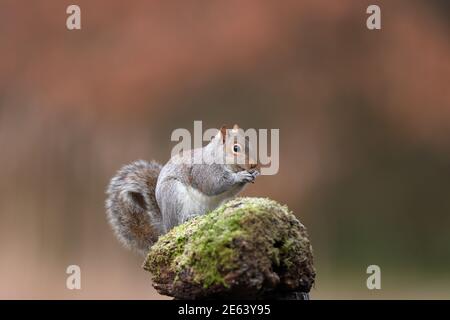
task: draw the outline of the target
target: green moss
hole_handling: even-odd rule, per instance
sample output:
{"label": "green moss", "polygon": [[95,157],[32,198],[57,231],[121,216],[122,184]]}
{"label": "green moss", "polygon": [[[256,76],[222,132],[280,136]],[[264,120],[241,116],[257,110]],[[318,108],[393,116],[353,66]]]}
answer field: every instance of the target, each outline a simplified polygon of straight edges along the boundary
{"label": "green moss", "polygon": [[181,298],[189,292],[190,295],[227,291],[233,292],[233,288],[242,287],[248,280],[252,290],[261,291],[268,277],[277,282],[276,270],[284,278],[298,286],[299,267],[305,269],[309,278],[314,277],[311,248],[304,227],[287,208],[270,199],[260,198],[238,198],[223,205],[207,215],[196,217],[182,225],[176,227],[167,234],[161,237],[149,252],[144,268],[151,272],[158,289],[166,294],[181,291]]}

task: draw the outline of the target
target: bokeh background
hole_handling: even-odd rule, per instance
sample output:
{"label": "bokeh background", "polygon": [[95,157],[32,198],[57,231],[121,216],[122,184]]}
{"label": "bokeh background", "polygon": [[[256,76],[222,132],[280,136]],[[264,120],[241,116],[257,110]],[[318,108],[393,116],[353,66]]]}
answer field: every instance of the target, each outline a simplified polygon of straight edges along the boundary
{"label": "bokeh background", "polygon": [[[0,0],[0,298],[51,299],[105,298],[165,299],[152,288],[148,273],[141,269],[142,259],[123,249],[113,236],[104,214],[105,185],[120,166],[137,159],[166,161],[174,144],[169,139],[174,128],[193,128],[193,120],[203,120],[205,129],[238,122],[242,128],[280,128],[280,170],[277,175],[259,177],[257,183],[246,189],[245,195],[269,197],[287,204],[310,230],[318,275],[312,298],[358,299],[363,298],[450,298],[450,1],[258,1],[131,1],[108,0],[46,1]],[[66,267],[72,263],[81,266],[83,290],[66,290]],[[382,267],[382,290],[369,291],[366,287],[366,267],[374,263]],[[382,30],[370,32],[366,27],[366,7],[378,3],[382,12]],[[66,30],[66,6],[75,3],[81,7],[82,31]]]}

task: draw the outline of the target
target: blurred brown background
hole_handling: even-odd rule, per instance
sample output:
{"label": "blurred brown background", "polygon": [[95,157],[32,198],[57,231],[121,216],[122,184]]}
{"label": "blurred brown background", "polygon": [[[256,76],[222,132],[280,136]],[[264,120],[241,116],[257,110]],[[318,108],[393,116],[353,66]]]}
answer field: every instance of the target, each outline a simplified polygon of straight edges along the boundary
{"label": "blurred brown background", "polygon": [[[167,161],[172,145],[169,134],[177,127],[192,129],[194,120],[204,120],[204,129],[237,122],[244,128],[280,128],[280,174],[262,177],[245,191],[246,195],[267,196],[287,204],[308,228],[315,252],[318,275],[312,298],[450,298],[450,7],[448,1],[166,1],[46,1],[0,0],[0,298],[139,298],[163,298],[152,289],[148,274],[141,269],[142,259],[120,247],[106,221],[104,211],[104,191],[109,179],[121,165],[140,158]],[[67,5],[75,3],[81,7],[82,31],[68,31],[65,26]],[[70,264],[81,265],[82,291],[67,291],[65,269]],[[382,267],[382,290],[369,291],[366,287],[366,267],[372,263]],[[382,30],[370,32],[366,27],[367,5],[379,4],[382,12]]]}

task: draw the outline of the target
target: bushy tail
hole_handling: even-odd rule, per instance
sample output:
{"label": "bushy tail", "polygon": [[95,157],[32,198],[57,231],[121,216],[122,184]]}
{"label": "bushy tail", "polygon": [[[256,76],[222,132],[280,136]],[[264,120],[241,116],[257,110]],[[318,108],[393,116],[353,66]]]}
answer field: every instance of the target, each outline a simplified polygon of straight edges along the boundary
{"label": "bushy tail", "polygon": [[106,211],[108,219],[118,239],[127,247],[145,255],[161,233],[161,214],[155,198],[155,190],[158,177],[162,167],[161,165],[155,162],[148,162],[139,160],[121,168],[111,180],[107,190]]}

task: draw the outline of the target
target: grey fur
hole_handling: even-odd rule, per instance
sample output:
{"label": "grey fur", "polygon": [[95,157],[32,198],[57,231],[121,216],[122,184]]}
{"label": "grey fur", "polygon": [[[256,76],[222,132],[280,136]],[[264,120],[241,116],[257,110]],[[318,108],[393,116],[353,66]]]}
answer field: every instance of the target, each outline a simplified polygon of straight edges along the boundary
{"label": "grey fur", "polygon": [[161,221],[161,214],[155,199],[155,191],[157,179],[162,167],[161,165],[155,162],[148,162],[140,160],[123,167],[117,173],[108,186],[107,193],[106,210],[108,219],[119,240],[127,247],[135,250],[142,254],[146,254],[148,250],[162,232]]}
{"label": "grey fur", "polygon": [[[187,151],[182,154],[172,157],[163,168],[156,162],[137,161],[122,168],[111,181],[107,191],[108,197],[106,205],[108,219],[120,241],[128,247],[136,250],[142,254],[146,254],[151,245],[157,240],[158,236],[164,234],[174,227],[197,215],[203,215],[236,196],[248,182],[253,182],[258,173],[256,170],[234,164],[219,164],[224,150],[228,150],[233,139],[224,144],[221,136],[216,136],[208,145],[203,148]],[[195,161],[201,155],[204,163],[199,164]],[[226,155],[230,156],[230,152],[226,151]]]}

